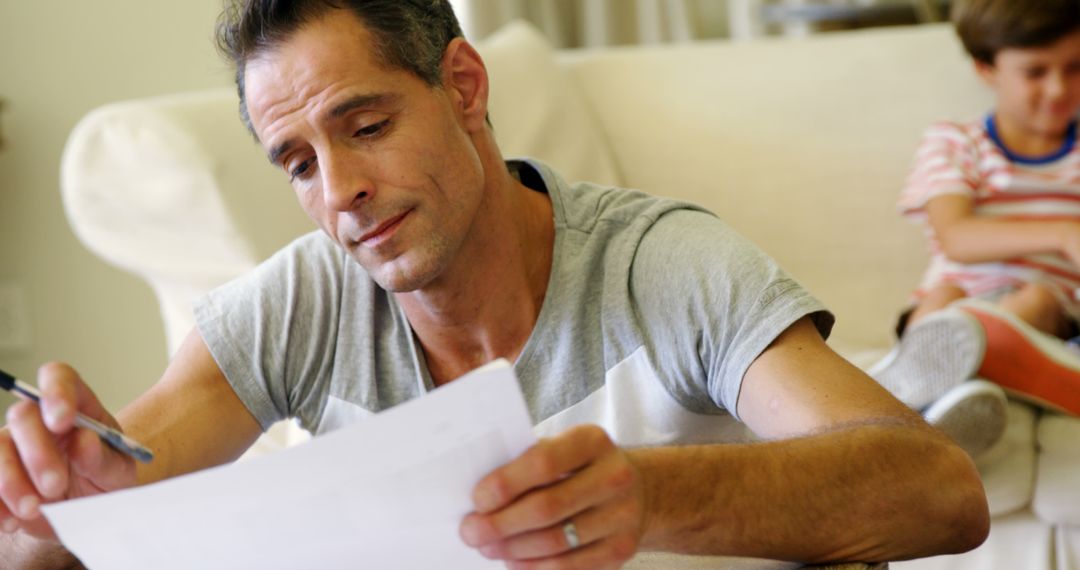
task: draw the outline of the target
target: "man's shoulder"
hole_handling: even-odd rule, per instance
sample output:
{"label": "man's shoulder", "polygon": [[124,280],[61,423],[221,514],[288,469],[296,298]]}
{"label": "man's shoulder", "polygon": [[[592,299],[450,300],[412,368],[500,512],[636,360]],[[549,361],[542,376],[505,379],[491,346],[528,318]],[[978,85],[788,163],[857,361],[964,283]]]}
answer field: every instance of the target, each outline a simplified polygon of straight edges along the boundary
{"label": "man's shoulder", "polygon": [[315,230],[298,237],[278,250],[265,261],[262,265],[295,267],[312,266],[341,269],[346,254],[343,249],[321,230]]}
{"label": "man's shoulder", "polygon": [[588,232],[595,230],[599,226],[633,226],[647,228],[671,212],[684,210],[708,213],[703,207],[689,202],[649,193],[636,189],[580,181],[565,186],[552,192],[554,202],[560,203],[565,225],[570,228]]}
{"label": "man's shoulder", "polygon": [[[321,230],[316,230],[296,238],[259,263],[256,267],[217,289],[217,293],[230,292],[235,295],[251,295],[254,290],[262,294],[289,294],[315,292],[329,294],[347,284],[350,288],[367,287],[370,280],[357,264],[348,264],[346,252]],[[363,274],[360,278],[353,278],[351,265],[356,265]],[[297,288],[301,282],[310,285]]]}

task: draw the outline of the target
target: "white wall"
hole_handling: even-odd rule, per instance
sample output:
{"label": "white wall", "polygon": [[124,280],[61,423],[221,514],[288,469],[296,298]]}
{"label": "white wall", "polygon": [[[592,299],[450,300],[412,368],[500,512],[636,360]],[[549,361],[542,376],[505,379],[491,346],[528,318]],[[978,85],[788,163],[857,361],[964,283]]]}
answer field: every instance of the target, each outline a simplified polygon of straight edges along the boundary
{"label": "white wall", "polygon": [[30,380],[39,364],[55,358],[76,365],[111,408],[119,408],[157,379],[166,364],[164,337],[154,297],[142,280],[109,266],[81,246],[72,233],[63,212],[58,187],[59,162],[68,131],[91,109],[112,101],[232,84],[228,66],[218,58],[212,44],[213,28],[222,0],[0,0],[0,96],[8,101],[0,125],[7,146],[0,150],[0,285],[17,284],[25,291],[33,341],[27,349],[0,350],[0,368]]}

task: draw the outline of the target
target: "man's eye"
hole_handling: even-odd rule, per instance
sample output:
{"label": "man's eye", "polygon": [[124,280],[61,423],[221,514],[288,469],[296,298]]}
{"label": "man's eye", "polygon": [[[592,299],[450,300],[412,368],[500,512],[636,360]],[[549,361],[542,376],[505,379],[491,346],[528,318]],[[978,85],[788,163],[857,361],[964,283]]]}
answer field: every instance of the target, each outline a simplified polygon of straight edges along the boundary
{"label": "man's eye", "polygon": [[313,157],[302,162],[290,171],[290,182],[298,178],[304,178],[305,173],[309,171],[313,165],[315,158]]}
{"label": "man's eye", "polygon": [[363,138],[372,137],[380,133],[389,124],[389,118],[378,123],[366,126],[357,130],[353,136]]}

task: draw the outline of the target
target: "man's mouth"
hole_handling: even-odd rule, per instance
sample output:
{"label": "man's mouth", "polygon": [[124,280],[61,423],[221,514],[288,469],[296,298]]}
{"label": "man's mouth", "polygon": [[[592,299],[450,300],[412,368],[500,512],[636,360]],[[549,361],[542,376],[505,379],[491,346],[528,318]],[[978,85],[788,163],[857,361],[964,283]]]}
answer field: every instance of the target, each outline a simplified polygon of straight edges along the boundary
{"label": "man's mouth", "polygon": [[385,221],[373,230],[361,236],[358,241],[367,245],[374,245],[390,237],[399,225],[402,220],[412,211],[408,210],[399,215]]}

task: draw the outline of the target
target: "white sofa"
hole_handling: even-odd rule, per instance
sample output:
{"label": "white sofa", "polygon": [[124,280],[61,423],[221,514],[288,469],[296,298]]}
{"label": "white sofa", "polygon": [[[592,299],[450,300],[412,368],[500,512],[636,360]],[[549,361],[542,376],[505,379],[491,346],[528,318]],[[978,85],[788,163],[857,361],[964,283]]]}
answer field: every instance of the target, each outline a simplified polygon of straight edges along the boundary
{"label": "white sofa", "polygon": [[[979,117],[991,103],[949,28],[940,25],[818,35],[810,38],[555,53],[531,28],[515,25],[479,45],[492,77],[491,116],[505,155],[532,155],[560,167],[569,179],[589,179],[692,200],[709,207],[754,240],[830,306],[839,318],[831,344],[858,364],[865,365],[891,345],[893,321],[926,261],[921,234],[897,215],[893,206],[922,129],[936,119]],[[91,113],[72,133],[63,162],[62,184],[66,208],[75,231],[88,247],[109,262],[145,278],[159,298],[171,352],[192,325],[191,301],[212,287],[242,273],[295,236],[313,227],[297,206],[284,176],[273,170],[237,120],[235,93],[227,89],[113,104]],[[1006,439],[979,460],[994,516],[991,536],[981,548],[963,555],[892,564],[898,569],[1080,569],[1080,422],[1013,403]]]}

